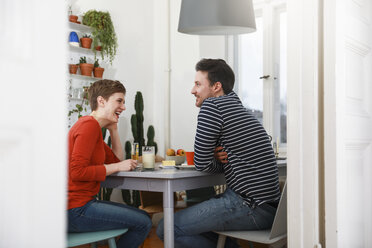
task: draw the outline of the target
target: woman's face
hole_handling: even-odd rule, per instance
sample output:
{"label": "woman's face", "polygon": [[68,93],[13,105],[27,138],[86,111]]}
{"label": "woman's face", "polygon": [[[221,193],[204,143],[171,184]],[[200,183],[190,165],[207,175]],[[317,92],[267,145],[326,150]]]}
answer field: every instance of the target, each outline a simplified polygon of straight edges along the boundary
{"label": "woman's face", "polygon": [[122,112],[126,109],[125,104],[125,97],[123,93],[115,93],[110,96],[108,100],[104,100],[105,104],[104,105],[104,115],[103,117],[111,123],[118,123],[119,117],[121,113]]}

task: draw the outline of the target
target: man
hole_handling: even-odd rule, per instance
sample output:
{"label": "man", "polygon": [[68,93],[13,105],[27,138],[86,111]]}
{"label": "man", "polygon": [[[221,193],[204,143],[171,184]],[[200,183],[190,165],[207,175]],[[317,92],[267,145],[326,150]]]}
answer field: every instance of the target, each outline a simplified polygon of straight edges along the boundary
{"label": "man", "polygon": [[[174,218],[175,228],[175,241],[176,247],[216,247],[217,235],[210,231],[269,229],[272,225],[280,195],[277,165],[269,137],[259,121],[246,110],[237,95],[232,91],[234,84],[234,73],[224,60],[218,59],[203,59],[196,64],[195,84],[191,92],[196,98],[196,106],[200,108],[194,147],[195,153],[194,162],[197,170],[211,172],[224,172],[228,188],[224,193],[213,198],[176,213]],[[159,222],[157,233],[159,237],[163,239],[163,223]],[[226,243],[226,247],[237,247],[236,243],[230,240]]]}

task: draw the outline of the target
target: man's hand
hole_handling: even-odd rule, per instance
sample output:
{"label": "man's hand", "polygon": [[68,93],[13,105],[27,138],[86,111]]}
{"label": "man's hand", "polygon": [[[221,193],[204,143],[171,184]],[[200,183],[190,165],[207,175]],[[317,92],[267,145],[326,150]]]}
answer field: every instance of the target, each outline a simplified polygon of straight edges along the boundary
{"label": "man's hand", "polygon": [[227,153],[222,149],[224,148],[220,146],[215,148],[214,155],[215,159],[221,163],[228,163],[227,157]]}

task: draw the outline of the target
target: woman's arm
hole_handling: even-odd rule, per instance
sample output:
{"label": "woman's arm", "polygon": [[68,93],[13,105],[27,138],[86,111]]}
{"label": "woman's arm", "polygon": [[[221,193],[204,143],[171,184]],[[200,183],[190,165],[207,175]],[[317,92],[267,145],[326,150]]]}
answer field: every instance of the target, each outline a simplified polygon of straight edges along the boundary
{"label": "woman's arm", "polygon": [[118,159],[122,161],[124,158],[124,154],[121,142],[120,141],[120,140],[117,128],[117,124],[116,123],[107,127],[110,133],[112,148],[113,153],[115,154]]}
{"label": "woman's arm", "polygon": [[128,159],[120,162],[109,164],[104,164],[104,165],[106,169],[106,176],[110,175],[117,172],[124,171],[129,171],[135,169],[137,165],[137,161],[136,160]]}

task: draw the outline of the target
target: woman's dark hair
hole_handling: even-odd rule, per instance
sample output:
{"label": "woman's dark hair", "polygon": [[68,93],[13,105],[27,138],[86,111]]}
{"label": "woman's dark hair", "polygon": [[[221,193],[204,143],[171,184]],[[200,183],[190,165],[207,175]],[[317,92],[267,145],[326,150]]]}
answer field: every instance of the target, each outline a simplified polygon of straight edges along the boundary
{"label": "woman's dark hair", "polygon": [[208,72],[208,77],[211,86],[215,84],[216,82],[220,82],[222,85],[223,90],[225,94],[227,94],[231,92],[234,86],[235,78],[234,73],[231,68],[224,60],[220,59],[202,59],[197,63],[195,67],[196,71],[199,71]]}
{"label": "woman's dark hair", "polygon": [[101,96],[107,101],[112,94],[117,93],[121,93],[126,94],[126,90],[124,86],[121,82],[117,81],[110,80],[104,79],[105,80],[100,80],[95,82],[89,87],[88,92],[88,97],[92,111],[96,110],[98,106],[97,103],[97,97]]}

